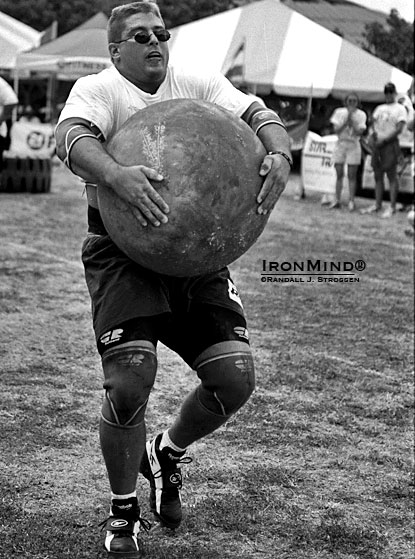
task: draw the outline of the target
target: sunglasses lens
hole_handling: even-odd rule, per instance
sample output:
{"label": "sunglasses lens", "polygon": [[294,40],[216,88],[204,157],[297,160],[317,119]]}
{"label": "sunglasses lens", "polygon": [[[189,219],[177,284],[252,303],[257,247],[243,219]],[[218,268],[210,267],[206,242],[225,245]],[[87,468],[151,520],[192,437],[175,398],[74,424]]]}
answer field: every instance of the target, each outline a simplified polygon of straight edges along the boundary
{"label": "sunglasses lens", "polygon": [[[135,42],[142,44],[146,44],[150,39],[151,35],[144,32],[139,32],[134,35]],[[171,35],[170,35],[169,31],[165,30],[161,30],[159,31],[155,31],[154,34],[156,37],[158,41],[164,42],[168,41]]]}
{"label": "sunglasses lens", "polygon": [[139,32],[134,35],[134,39],[137,43],[144,44],[148,42],[150,38],[150,35],[146,33],[142,32]]}
{"label": "sunglasses lens", "polygon": [[156,36],[159,41],[164,42],[168,41],[169,40],[171,35],[170,35],[169,31],[165,30],[161,30],[161,31],[155,33]]}

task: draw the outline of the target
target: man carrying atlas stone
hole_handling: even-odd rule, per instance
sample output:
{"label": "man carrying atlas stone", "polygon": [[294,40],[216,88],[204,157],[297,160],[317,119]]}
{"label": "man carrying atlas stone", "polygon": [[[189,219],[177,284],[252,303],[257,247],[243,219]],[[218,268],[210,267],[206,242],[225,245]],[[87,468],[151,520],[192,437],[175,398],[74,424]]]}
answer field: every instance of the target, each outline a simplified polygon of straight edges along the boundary
{"label": "man carrying atlas stone", "polygon": [[[58,155],[73,172],[85,180],[88,204],[88,234],[82,248],[86,279],[92,302],[93,322],[98,350],[102,359],[105,394],[100,425],[100,441],[111,489],[110,515],[106,523],[105,547],[109,557],[141,558],[137,534],[142,523],[136,490],[139,471],[150,481],[150,506],[158,521],[165,526],[177,529],[182,519],[180,492],[181,480],[179,464],[191,461],[185,455],[187,448],[195,441],[215,431],[246,403],[254,388],[254,367],[242,304],[227,268],[201,276],[182,278],[162,276],[136,264],[115,246],[105,230],[97,204],[97,183],[111,188],[132,207],[136,218],[143,227],[162,227],[169,220],[169,208],[152,184],[164,179],[157,171],[142,165],[121,166],[106,152],[106,145],[125,121],[137,111],[160,101],[184,98],[198,99],[214,103],[232,112],[248,123],[263,143],[267,153],[258,172],[265,178],[257,200],[257,211],[262,214],[270,212],[287,183],[291,163],[288,135],[278,115],[236,89],[221,75],[188,75],[169,66],[169,36],[156,2],[136,2],[114,8],[108,23],[108,43],[113,66],[99,73],[81,78],[75,84],[61,113],[56,133]],[[197,373],[200,383],[184,400],[177,418],[168,430],[146,443],[145,410],[156,375],[156,345],[159,340],[178,354]]]}

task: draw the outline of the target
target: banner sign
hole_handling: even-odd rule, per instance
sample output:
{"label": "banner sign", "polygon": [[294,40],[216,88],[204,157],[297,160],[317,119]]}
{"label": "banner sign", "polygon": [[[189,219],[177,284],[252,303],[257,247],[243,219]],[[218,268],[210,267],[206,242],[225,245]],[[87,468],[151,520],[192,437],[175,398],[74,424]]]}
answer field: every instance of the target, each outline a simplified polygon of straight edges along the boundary
{"label": "banner sign", "polygon": [[34,72],[41,75],[45,74],[49,75],[56,74],[59,80],[75,80],[82,76],[97,73],[111,66],[111,60],[107,57],[68,56],[66,57],[50,55],[37,56],[29,53],[19,57],[16,68],[19,76],[23,76],[26,72]]}
{"label": "banner sign", "polygon": [[95,61],[92,59],[90,60],[72,59],[64,60],[65,59],[57,61],[57,73],[66,77],[66,78],[70,77],[76,79],[81,76],[97,73],[109,67],[111,64],[110,60],[106,61]]}
{"label": "banner sign", "polygon": [[23,158],[27,157],[32,158],[51,158],[55,151],[55,145],[54,130],[53,125],[20,120],[13,124],[11,131],[11,144],[7,155],[11,156]]}
{"label": "banner sign", "polygon": [[328,194],[334,194],[336,178],[336,174],[332,160],[332,154],[337,139],[336,135],[321,136],[308,130],[305,140],[302,152],[301,165],[301,179],[304,186],[305,190],[314,190]]}
{"label": "banner sign", "polygon": [[[335,191],[336,174],[332,158],[333,150],[337,139],[337,135],[320,136],[317,134],[309,131],[306,136],[301,161],[301,179],[305,190],[318,191],[324,194],[334,195]],[[399,191],[411,193],[414,192],[414,181],[413,179],[415,170],[414,161],[414,154],[403,157],[398,167],[398,172],[400,183]],[[366,156],[364,162],[361,188],[374,190],[375,186],[374,174],[371,164],[371,156]],[[347,172],[345,172],[344,179],[344,189],[347,189]],[[387,178],[385,178],[385,189],[388,190],[389,186]]]}

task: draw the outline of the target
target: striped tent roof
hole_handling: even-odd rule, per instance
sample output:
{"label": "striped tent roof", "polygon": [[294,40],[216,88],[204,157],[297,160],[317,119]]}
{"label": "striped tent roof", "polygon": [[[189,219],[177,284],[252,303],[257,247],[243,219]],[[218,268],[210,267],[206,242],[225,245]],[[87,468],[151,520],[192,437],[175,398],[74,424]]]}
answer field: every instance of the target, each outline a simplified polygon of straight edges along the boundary
{"label": "striped tent roof", "polygon": [[8,70],[14,67],[16,58],[19,53],[29,50],[39,45],[42,33],[37,31],[29,26],[1,12],[0,13],[0,69],[4,69]]}
{"label": "striped tent roof", "polygon": [[378,24],[386,27],[388,15],[382,12],[376,10],[376,1],[373,1],[372,9],[344,0],[319,0],[310,2],[306,0],[284,0],[284,4],[320,25],[330,30],[339,34],[345,39],[360,47],[364,44],[364,40],[365,26],[375,22]]}
{"label": "striped tent roof", "polygon": [[56,73],[60,79],[74,80],[84,75],[98,72],[111,65],[108,49],[107,38],[107,17],[100,12],[76,28],[28,53],[23,53],[17,57],[16,72],[33,71],[41,73]]}
{"label": "striped tent roof", "polygon": [[407,91],[411,85],[412,77],[377,58],[286,6],[277,0],[263,0],[174,28],[170,52],[172,62],[189,70],[219,71],[225,74],[232,74],[236,66],[240,72],[240,80],[256,87],[258,94],[268,94],[273,91],[280,95],[301,97],[310,95],[310,90],[316,98],[324,98],[331,94],[339,99],[352,90],[357,92],[363,101],[383,101],[383,87],[386,82],[391,81],[395,83],[399,91]]}

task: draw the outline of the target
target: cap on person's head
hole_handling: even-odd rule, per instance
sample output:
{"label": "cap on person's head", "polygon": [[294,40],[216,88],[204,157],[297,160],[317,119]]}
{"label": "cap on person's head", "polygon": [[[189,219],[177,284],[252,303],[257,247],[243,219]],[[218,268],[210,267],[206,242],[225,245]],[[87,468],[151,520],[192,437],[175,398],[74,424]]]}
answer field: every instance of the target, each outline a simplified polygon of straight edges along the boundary
{"label": "cap on person's head", "polygon": [[384,94],[396,94],[397,92],[395,84],[391,83],[393,82],[389,82],[385,85],[384,90]]}

